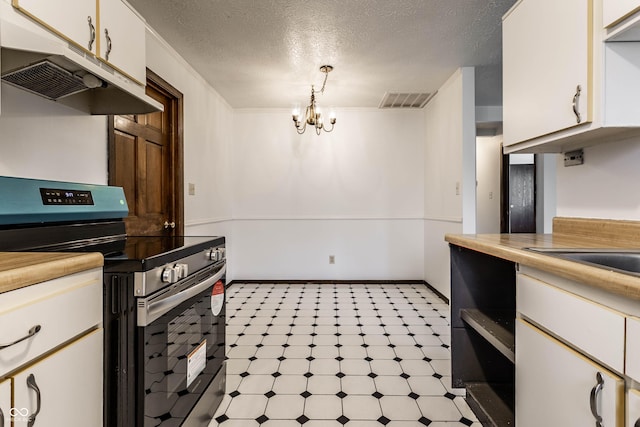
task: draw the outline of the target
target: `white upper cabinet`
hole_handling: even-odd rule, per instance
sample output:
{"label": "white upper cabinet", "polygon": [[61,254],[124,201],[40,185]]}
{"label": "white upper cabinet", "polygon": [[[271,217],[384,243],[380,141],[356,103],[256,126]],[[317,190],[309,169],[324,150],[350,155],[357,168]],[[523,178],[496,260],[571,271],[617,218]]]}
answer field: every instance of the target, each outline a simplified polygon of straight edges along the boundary
{"label": "white upper cabinet", "polygon": [[61,0],[53,1],[31,0],[12,0],[13,6],[42,25],[86,52],[90,53],[112,68],[140,85],[144,85],[146,80],[145,29],[145,23],[129,6],[120,0],[101,0],[97,2],[85,0]]}
{"label": "white upper cabinet", "polygon": [[640,134],[640,106],[637,102],[640,92],[640,87],[636,83],[640,78],[640,43],[605,42],[605,31],[602,25],[602,0],[520,0],[503,18],[503,122],[505,152],[564,152],[607,141],[612,141]]}
{"label": "white upper cabinet", "polygon": [[99,58],[129,75],[140,83],[145,82],[146,77],[145,48],[145,23],[125,4],[119,0],[103,0],[99,1],[100,9],[100,29]]}
{"label": "white upper cabinet", "polygon": [[96,3],[92,1],[71,0],[44,1],[40,0],[12,0],[13,6],[52,31],[85,50],[94,54],[96,53],[97,20],[96,11]]}
{"label": "white upper cabinet", "polygon": [[603,27],[608,28],[614,26],[624,19],[639,11],[640,9],[640,1],[636,0],[603,0]]}
{"label": "white upper cabinet", "polygon": [[591,30],[588,20],[587,3],[583,0],[522,0],[503,20],[503,43],[504,145],[510,145],[591,121],[590,99],[592,90],[590,80],[591,71],[589,61]]}

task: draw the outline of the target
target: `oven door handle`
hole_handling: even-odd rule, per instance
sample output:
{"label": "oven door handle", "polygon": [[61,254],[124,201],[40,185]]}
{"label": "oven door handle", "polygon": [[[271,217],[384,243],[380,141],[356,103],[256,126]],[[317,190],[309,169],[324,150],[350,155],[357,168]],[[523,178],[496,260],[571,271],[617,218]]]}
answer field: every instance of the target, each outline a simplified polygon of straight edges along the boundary
{"label": "oven door handle", "polygon": [[183,302],[195,296],[214,284],[226,273],[226,262],[217,273],[203,281],[176,294],[164,297],[153,297],[143,298],[138,300],[137,326],[147,326],[160,317]]}

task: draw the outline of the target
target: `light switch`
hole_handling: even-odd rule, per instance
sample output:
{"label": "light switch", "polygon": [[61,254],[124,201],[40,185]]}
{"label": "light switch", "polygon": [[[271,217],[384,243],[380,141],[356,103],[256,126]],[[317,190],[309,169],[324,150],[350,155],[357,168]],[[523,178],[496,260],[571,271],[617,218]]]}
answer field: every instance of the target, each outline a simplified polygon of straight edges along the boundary
{"label": "light switch", "polygon": [[189,183],[188,186],[188,194],[193,196],[194,194],[195,196],[195,184],[193,183]]}

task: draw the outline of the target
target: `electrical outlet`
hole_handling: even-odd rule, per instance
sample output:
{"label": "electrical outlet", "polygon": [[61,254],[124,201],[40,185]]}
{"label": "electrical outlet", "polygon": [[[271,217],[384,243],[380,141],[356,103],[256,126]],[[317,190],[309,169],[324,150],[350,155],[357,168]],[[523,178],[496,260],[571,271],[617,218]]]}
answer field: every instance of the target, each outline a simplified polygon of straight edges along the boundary
{"label": "electrical outlet", "polygon": [[189,183],[188,186],[188,194],[191,195],[195,195],[195,184],[193,183]]}
{"label": "electrical outlet", "polygon": [[335,264],[335,255],[329,255],[329,264]]}
{"label": "electrical outlet", "polygon": [[493,192],[489,192],[489,199],[493,199]]}
{"label": "electrical outlet", "polygon": [[460,182],[456,182],[455,185],[455,193],[456,195],[460,195]]}

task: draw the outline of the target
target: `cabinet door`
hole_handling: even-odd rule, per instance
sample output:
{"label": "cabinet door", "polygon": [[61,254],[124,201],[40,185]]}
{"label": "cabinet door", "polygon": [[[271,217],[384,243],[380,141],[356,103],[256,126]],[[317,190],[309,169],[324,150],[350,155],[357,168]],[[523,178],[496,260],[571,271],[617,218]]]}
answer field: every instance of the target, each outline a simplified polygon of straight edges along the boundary
{"label": "cabinet door", "polygon": [[[577,117],[573,109],[574,96],[581,123],[591,122],[591,65],[589,61],[592,32],[590,21],[591,0],[523,0],[503,18],[503,97],[504,145],[507,146],[578,125]],[[579,85],[581,94],[575,96]]]}
{"label": "cabinet door", "polygon": [[11,381],[12,380],[8,379],[0,382],[0,426],[6,427],[10,427],[10,416],[12,411],[11,396]]}
{"label": "cabinet door", "polygon": [[627,427],[635,427],[636,425],[640,425],[640,390],[630,389],[627,394]]}
{"label": "cabinet door", "polygon": [[[96,2],[84,0],[59,0],[53,1],[31,0],[12,0],[14,6],[51,30],[85,50],[96,53],[95,31],[96,25]],[[90,45],[92,34],[94,41]]]}
{"label": "cabinet door", "polygon": [[602,417],[602,425],[609,427],[622,427],[624,423],[623,406],[624,408],[624,383],[622,379],[524,321],[518,320],[516,326],[516,423],[517,427],[562,426],[584,426],[595,425],[596,415]]}
{"label": "cabinet door", "polygon": [[100,0],[100,58],[135,80],[140,84],[144,86],[146,79],[145,34],[145,23],[125,4],[119,0]]}
{"label": "cabinet door", "polygon": [[[98,329],[27,368],[14,376],[14,404],[16,408],[27,408],[26,415],[14,418],[14,427],[27,426],[29,416],[36,415],[34,427],[58,426],[73,427],[100,426],[103,422],[102,399],[103,385],[103,376],[102,329]],[[40,411],[36,414],[39,399]]]}
{"label": "cabinet door", "polygon": [[640,8],[640,1],[636,0],[603,0],[603,26],[606,28],[610,27],[616,24],[633,13],[638,11]]}

